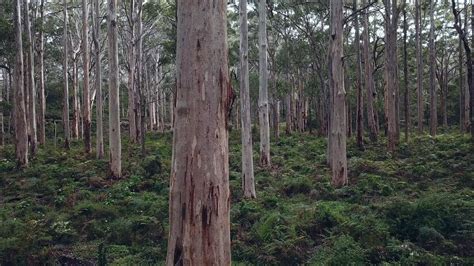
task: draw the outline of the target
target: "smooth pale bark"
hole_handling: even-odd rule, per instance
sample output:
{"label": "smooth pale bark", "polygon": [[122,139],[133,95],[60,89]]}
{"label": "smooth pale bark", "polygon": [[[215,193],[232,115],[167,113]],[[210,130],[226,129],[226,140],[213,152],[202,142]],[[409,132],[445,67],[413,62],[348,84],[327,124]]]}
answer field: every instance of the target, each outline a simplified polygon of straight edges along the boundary
{"label": "smooth pale bark", "polygon": [[[378,136],[378,128],[376,122],[375,112],[374,107],[375,85],[373,74],[373,59],[371,54],[369,50],[370,43],[369,32],[369,13],[366,8],[363,12],[363,23],[364,31],[362,35],[363,39],[363,52],[365,71],[364,79],[366,88],[367,110],[367,117],[369,133],[369,136],[372,141],[376,141]],[[365,6],[367,5],[367,0],[362,0],[362,5]]]}
{"label": "smooth pale bark", "polygon": [[346,102],[346,92],[344,86],[344,74],[343,51],[343,0],[335,0],[330,2],[330,62],[329,81],[332,99],[331,106],[330,146],[330,163],[332,170],[332,182],[333,186],[340,187],[348,184],[347,169],[346,140],[347,119]]}
{"label": "smooth pale bark", "polygon": [[68,78],[67,74],[68,64],[68,39],[67,41],[68,35],[68,25],[67,0],[63,0],[63,19],[64,23],[63,42],[63,84],[64,88],[63,93],[63,120],[64,136],[65,134],[64,141],[64,145],[66,149],[69,149],[70,139],[69,112],[69,99]]}
{"label": "smooth pale bark", "polygon": [[136,117],[135,92],[135,77],[136,63],[135,48],[136,44],[135,29],[135,0],[130,0],[130,34],[129,55],[129,61],[128,84],[128,111],[129,133],[131,142],[136,143],[138,142],[137,130]]}
{"label": "smooth pale bark", "polygon": [[409,138],[410,124],[410,117],[409,113],[410,107],[410,92],[408,86],[408,61],[407,38],[407,34],[408,26],[406,12],[407,4],[407,0],[405,0],[403,7],[403,53],[404,81],[404,103],[405,131],[405,140],[407,143]]}
{"label": "smooth pale bark", "polygon": [[362,81],[362,71],[360,50],[360,35],[358,9],[357,11],[358,4],[358,0],[353,0],[353,8],[355,13],[354,20],[355,36],[354,47],[356,54],[356,80],[355,84],[357,93],[356,118],[356,142],[359,149],[363,149],[363,104]]}
{"label": "smooth pale bark", "polygon": [[45,86],[44,65],[44,28],[43,30],[44,24],[44,0],[41,0],[40,9],[40,20],[38,42],[38,47],[39,47],[38,51],[39,67],[38,72],[39,86],[38,84],[39,92],[39,100],[38,117],[39,115],[38,131],[39,143],[43,146],[46,142],[46,136],[45,131],[46,123],[45,119],[46,107]]}
{"label": "smooth pale bark", "polygon": [[25,103],[24,78],[22,33],[21,16],[21,7],[20,0],[15,0],[14,5],[14,16],[15,42],[16,52],[14,74],[14,101],[15,145],[15,149],[17,164],[17,168],[28,167],[28,138]]}
{"label": "smooth pale bark", "polygon": [[27,86],[26,83],[24,87],[28,89],[28,108],[27,121],[29,130],[28,131],[28,136],[30,147],[31,155],[34,156],[37,151],[37,132],[36,109],[36,96],[34,64],[33,41],[33,34],[31,29],[32,27],[30,19],[29,4],[29,0],[24,0],[24,9],[25,17],[24,17],[26,32],[26,39],[25,52],[29,55],[24,57],[27,58],[28,62],[24,62],[27,70],[26,74]]}
{"label": "smooth pale bark", "polygon": [[103,107],[102,84],[101,62],[100,47],[100,27],[101,23],[100,14],[100,5],[99,0],[94,0],[94,11],[92,16],[93,20],[93,40],[95,52],[95,85],[97,101],[96,114],[97,125],[96,136],[96,151],[98,160],[104,158],[104,151],[103,128]]}
{"label": "smooth pale bark", "polygon": [[90,100],[89,79],[89,67],[90,63],[89,44],[89,22],[88,24],[89,15],[88,0],[82,0],[82,40],[83,72],[83,103],[83,128],[85,152],[90,154],[91,150],[91,114],[90,110],[91,106]]}
{"label": "smooth pale bark", "polygon": [[136,47],[135,45],[137,61],[135,82],[136,84],[135,97],[135,101],[136,113],[135,119],[137,126],[137,135],[138,141],[143,148],[145,137],[145,133],[144,131],[145,123],[144,119],[145,115],[144,92],[143,72],[144,68],[143,63],[143,22],[142,20],[143,0],[137,0],[138,12],[136,20],[136,34],[137,32],[136,41]]}
{"label": "smooth pale bark", "polygon": [[120,178],[122,174],[121,171],[121,147],[120,124],[120,108],[119,85],[118,53],[118,44],[117,40],[118,36],[117,23],[117,0],[108,0],[108,14],[107,18],[108,26],[108,48],[109,70],[109,147],[109,164],[110,176],[113,178]]}
{"label": "smooth pale bark", "polygon": [[435,136],[437,133],[438,120],[437,115],[437,95],[435,77],[436,60],[435,41],[434,30],[435,32],[434,11],[434,0],[430,0],[430,32],[429,43],[430,65],[430,135]]}
{"label": "smooth pale bark", "polygon": [[241,114],[241,120],[242,130],[241,134],[242,150],[242,188],[244,193],[244,197],[249,198],[256,198],[254,175],[252,139],[251,132],[250,96],[249,91],[249,77],[248,54],[248,33],[247,10],[247,0],[240,0],[239,5],[240,27],[240,92]]}
{"label": "smooth pale bark", "polygon": [[177,85],[171,180],[170,203],[170,232],[166,265],[231,265],[230,234],[230,204],[227,120],[232,94],[228,70],[227,24],[226,20],[227,0],[210,0],[196,1],[178,0],[177,49]]}
{"label": "smooth pale bark", "polygon": [[386,80],[385,91],[385,107],[386,113],[385,113],[387,124],[388,150],[393,153],[398,143],[397,124],[397,101],[398,95],[397,91],[398,83],[397,58],[397,29],[398,19],[397,0],[384,0],[385,10],[385,76]]}
{"label": "smooth pale bark", "polygon": [[269,115],[268,86],[267,52],[267,40],[266,17],[266,0],[260,0],[259,3],[259,52],[259,97],[258,101],[259,113],[260,141],[260,164],[263,166],[271,166],[270,149],[270,138]]}
{"label": "smooth pale bark", "polygon": [[143,116],[144,118],[143,89],[143,50],[143,38],[142,33],[143,29],[142,14],[143,4],[143,0],[137,0],[137,8],[138,6],[136,21],[136,54],[136,59],[135,96],[135,116],[137,135],[137,139],[140,144],[143,144],[145,131],[143,132],[144,125]]}
{"label": "smooth pale bark", "polygon": [[423,85],[423,66],[424,68],[423,61],[422,47],[421,32],[421,5],[418,0],[415,0],[415,31],[416,53],[417,75],[417,104],[418,126],[418,133],[423,134],[424,114],[424,108]]}
{"label": "smooth pale bark", "polygon": [[[81,116],[80,111],[79,88],[78,75],[79,77],[78,70],[78,63],[77,65],[78,60],[77,53],[79,50],[73,51],[72,56],[72,96],[73,100],[72,105],[73,105],[72,120],[72,138],[77,139],[75,140],[79,139],[80,135],[79,131],[80,125]],[[71,45],[73,47],[72,42]]]}

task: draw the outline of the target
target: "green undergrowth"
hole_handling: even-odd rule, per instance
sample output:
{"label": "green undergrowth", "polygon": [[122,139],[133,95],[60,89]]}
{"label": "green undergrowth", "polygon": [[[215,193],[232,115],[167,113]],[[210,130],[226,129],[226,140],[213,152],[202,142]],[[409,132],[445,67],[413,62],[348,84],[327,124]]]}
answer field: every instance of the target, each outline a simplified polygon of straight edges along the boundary
{"label": "green undergrowth", "polygon": [[[252,265],[353,265],[374,264],[397,265],[421,265],[474,264],[474,155],[470,138],[456,134],[445,134],[434,138],[427,136],[414,137],[407,143],[402,142],[396,154],[387,153],[385,140],[366,144],[363,151],[357,149],[352,139],[348,145],[349,185],[337,190],[330,185],[330,174],[326,162],[326,139],[307,134],[282,135],[280,139],[272,142],[272,167],[267,169],[255,168],[257,199],[247,200],[242,198],[240,174],[240,136],[234,130],[230,135],[230,180],[232,196],[231,223],[232,257],[235,264]],[[21,171],[15,170],[13,147],[7,146],[0,152],[0,264],[88,264],[135,265],[162,264],[165,260],[168,228],[168,183],[171,161],[171,134],[152,134],[147,137],[147,155],[143,157],[139,147],[123,139],[123,160],[124,178],[120,180],[107,180],[107,160],[98,160],[92,155],[84,155],[81,142],[73,142],[70,151],[49,145],[41,149],[29,168]],[[254,142],[254,161],[258,163],[258,142]]]}

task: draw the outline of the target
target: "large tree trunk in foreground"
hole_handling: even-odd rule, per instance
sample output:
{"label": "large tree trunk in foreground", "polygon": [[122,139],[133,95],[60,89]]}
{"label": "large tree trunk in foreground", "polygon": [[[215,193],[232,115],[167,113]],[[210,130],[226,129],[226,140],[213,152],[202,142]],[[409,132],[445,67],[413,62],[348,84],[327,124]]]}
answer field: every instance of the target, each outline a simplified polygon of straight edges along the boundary
{"label": "large tree trunk in foreground", "polygon": [[21,9],[20,0],[15,0],[14,5],[15,5],[14,16],[15,38],[16,55],[14,73],[14,91],[15,95],[14,100],[15,146],[17,165],[20,168],[28,166],[28,139],[26,115],[25,103],[24,78],[22,34],[21,17]]}
{"label": "large tree trunk in foreground", "polygon": [[436,66],[436,58],[434,29],[435,25],[434,16],[434,0],[431,0],[430,5],[430,35],[429,39],[430,65],[430,135],[435,136],[437,133],[438,120],[437,113],[437,97],[435,76]]}
{"label": "large tree trunk in foreground", "polygon": [[241,135],[242,147],[242,188],[244,193],[244,197],[249,198],[256,198],[254,175],[253,160],[253,154],[251,130],[250,100],[249,89],[249,78],[248,55],[248,35],[247,12],[247,0],[240,0],[239,8],[240,22],[240,94],[242,131]]}
{"label": "large tree trunk in foreground", "polygon": [[89,49],[89,28],[88,17],[89,13],[88,4],[89,1],[85,0],[82,0],[82,18],[83,22],[82,29],[82,45],[83,67],[83,73],[84,77],[83,82],[83,128],[85,151],[86,153],[90,153],[91,149],[91,116],[90,112],[91,104],[90,100],[89,79],[89,64],[90,60]]}
{"label": "large tree trunk in foreground", "polygon": [[345,186],[348,182],[347,171],[346,138],[347,121],[346,100],[346,92],[344,86],[343,42],[343,0],[335,0],[330,2],[330,59],[330,74],[329,81],[331,92],[332,101],[331,108],[332,109],[330,118],[331,122],[330,131],[331,136],[329,144],[330,146],[330,163],[332,170],[332,184],[337,187]]}
{"label": "large tree trunk in foreground", "polygon": [[118,69],[118,46],[117,37],[118,33],[117,28],[117,0],[109,0],[108,5],[108,45],[109,69],[109,147],[110,155],[109,167],[111,178],[121,178],[121,145],[120,122],[119,76]]}
{"label": "large tree trunk in foreground", "polygon": [[[364,13],[363,28],[364,26],[363,39],[363,52],[365,68],[365,85],[367,89],[366,91],[367,105],[367,117],[369,132],[369,136],[372,141],[376,141],[378,136],[378,128],[376,122],[376,116],[374,108],[375,86],[373,75],[373,60],[371,55],[369,51],[370,42],[369,33],[369,14],[366,9],[362,12]],[[363,0],[362,5],[365,6],[367,5],[367,0]]]}
{"label": "large tree trunk in foreground", "polygon": [[227,26],[226,22],[227,0],[208,0],[196,1],[178,0],[177,51],[177,83],[170,198],[170,231],[166,265],[231,265],[230,248],[230,207],[227,118],[232,91],[230,85],[228,70]]}
{"label": "large tree trunk in foreground", "polygon": [[95,53],[95,87],[97,94],[97,102],[96,113],[97,125],[96,140],[97,158],[101,160],[104,156],[104,151],[103,128],[103,106],[102,85],[101,81],[102,77],[101,70],[100,40],[100,28],[101,24],[100,13],[100,5],[99,0],[95,0],[94,3],[93,25],[94,29],[93,33],[93,37]]}
{"label": "large tree trunk in foreground", "polygon": [[70,136],[69,117],[69,101],[68,78],[67,72],[68,66],[68,45],[67,34],[68,30],[67,27],[68,25],[67,0],[63,0],[63,10],[64,16],[63,21],[64,21],[63,44],[63,80],[64,84],[63,99],[63,120],[64,136],[65,134],[64,141],[64,145],[66,149],[69,149]]}
{"label": "large tree trunk in foreground", "polygon": [[259,97],[258,101],[260,136],[260,164],[263,166],[271,166],[270,149],[270,139],[269,116],[268,86],[267,52],[267,41],[266,18],[266,0],[260,0],[258,6],[259,4]]}

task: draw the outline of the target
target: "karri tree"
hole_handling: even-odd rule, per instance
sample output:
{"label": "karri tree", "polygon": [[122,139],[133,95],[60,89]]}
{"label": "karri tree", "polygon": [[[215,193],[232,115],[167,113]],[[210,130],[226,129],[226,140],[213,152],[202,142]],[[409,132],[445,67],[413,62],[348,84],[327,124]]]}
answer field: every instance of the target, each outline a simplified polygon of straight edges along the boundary
{"label": "karri tree", "polygon": [[177,52],[176,65],[177,73],[176,102],[174,114],[174,129],[170,197],[170,227],[166,265],[231,265],[230,247],[230,204],[227,121],[232,95],[229,77],[226,15],[227,11],[227,0],[207,0],[197,1],[177,0]]}

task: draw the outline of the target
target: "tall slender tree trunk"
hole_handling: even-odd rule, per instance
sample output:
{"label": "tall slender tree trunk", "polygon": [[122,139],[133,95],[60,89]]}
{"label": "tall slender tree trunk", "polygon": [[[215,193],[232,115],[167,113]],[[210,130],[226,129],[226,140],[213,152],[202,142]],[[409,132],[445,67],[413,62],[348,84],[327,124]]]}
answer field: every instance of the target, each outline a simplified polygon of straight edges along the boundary
{"label": "tall slender tree trunk", "polygon": [[438,123],[437,112],[437,96],[435,76],[436,66],[436,58],[435,41],[434,30],[435,32],[434,11],[434,5],[435,0],[430,0],[430,36],[429,40],[430,58],[430,134],[434,137],[437,133],[437,127]]}
{"label": "tall slender tree trunk", "polygon": [[337,187],[347,185],[348,181],[347,172],[346,137],[347,122],[346,99],[346,92],[344,86],[344,74],[343,51],[343,0],[335,0],[330,2],[330,62],[329,81],[331,92],[332,101],[331,108],[331,121],[330,132],[331,136],[329,145],[331,158],[330,163],[332,170],[332,184]]}
{"label": "tall slender tree trunk", "polygon": [[78,70],[78,66],[77,62],[78,60],[77,55],[74,51],[72,57],[72,92],[73,104],[72,127],[72,137],[77,140],[80,136],[79,130],[80,126],[80,115],[81,117],[80,111],[79,88],[78,75],[79,77]]}
{"label": "tall slender tree trunk", "polygon": [[356,61],[356,80],[355,84],[357,89],[356,124],[356,142],[359,149],[363,149],[363,104],[362,81],[362,76],[360,40],[360,34],[358,10],[357,11],[358,5],[358,0],[353,0],[353,7],[355,14],[354,20],[355,36],[354,45],[355,43]]}
{"label": "tall slender tree trunk", "polygon": [[104,156],[104,151],[103,128],[103,107],[102,84],[101,62],[100,47],[100,31],[101,25],[100,8],[100,4],[99,0],[94,0],[94,11],[92,16],[93,20],[92,22],[94,27],[93,34],[93,38],[95,53],[95,88],[97,93],[96,98],[97,96],[96,118],[97,122],[96,139],[97,158],[101,160]]}
{"label": "tall slender tree trunk", "polygon": [[423,85],[423,67],[424,69],[423,60],[422,44],[421,35],[421,5],[418,0],[415,0],[415,28],[416,36],[415,34],[416,50],[417,76],[417,103],[418,125],[418,133],[421,134],[423,133],[424,116],[424,108]]}
{"label": "tall slender tree trunk", "polygon": [[170,198],[170,232],[166,265],[231,265],[230,244],[230,200],[229,181],[227,115],[232,95],[228,71],[227,26],[226,22],[227,0],[210,0],[196,1],[178,0],[177,51],[177,85]]}
{"label": "tall slender tree trunk", "polygon": [[28,137],[30,145],[31,155],[34,156],[37,150],[37,135],[36,112],[36,91],[35,87],[34,66],[33,39],[32,27],[30,19],[29,4],[29,0],[24,0],[24,9],[25,17],[24,17],[26,32],[26,50],[28,62],[25,62],[26,69],[29,70],[24,74],[27,75],[27,85],[24,87],[28,89],[28,107],[27,122],[29,126]]}
{"label": "tall slender tree trunk", "polygon": [[245,198],[256,198],[254,175],[253,158],[253,154],[251,128],[250,102],[249,85],[248,49],[248,34],[247,11],[247,0],[241,0],[239,3],[240,29],[240,93],[242,132],[241,136],[242,148],[242,186]]}
{"label": "tall slender tree trunk", "polygon": [[[472,62],[472,57],[471,60],[471,84],[469,87],[469,103],[470,123],[469,123],[471,134],[471,136],[474,140],[474,77],[474,73],[472,73],[473,69]],[[471,47],[474,48],[474,36],[474,24],[474,2],[471,1],[471,34],[472,34],[471,39]]]}
{"label": "tall slender tree trunk", "polygon": [[90,110],[91,104],[90,100],[89,79],[89,67],[90,63],[89,44],[89,22],[88,24],[89,15],[88,0],[82,0],[82,18],[83,22],[82,27],[82,45],[83,67],[83,73],[84,77],[83,82],[83,124],[84,144],[86,153],[91,153],[91,117]]}
{"label": "tall slender tree trunk", "polygon": [[460,107],[459,112],[459,122],[460,130],[463,134],[466,130],[465,125],[465,118],[464,114],[465,104],[465,90],[466,90],[464,86],[465,84],[463,65],[464,65],[463,45],[462,40],[463,39],[459,38],[458,50],[459,54],[458,61],[458,71],[459,91],[459,103]]}
{"label": "tall slender tree trunk", "polygon": [[64,51],[63,58],[63,80],[64,84],[63,99],[63,125],[65,137],[64,138],[64,145],[66,149],[69,149],[70,141],[70,137],[69,114],[69,101],[68,78],[67,74],[68,66],[68,21],[67,4],[67,0],[63,0],[63,12],[64,16],[63,21],[64,19],[63,46]]}
{"label": "tall slender tree trunk", "polygon": [[387,125],[388,149],[391,153],[394,151],[398,143],[397,126],[397,89],[398,84],[397,61],[397,33],[398,15],[397,0],[384,0],[385,10],[385,40],[386,45],[385,50],[385,68],[386,74],[385,105]]}
{"label": "tall slender tree trunk", "polygon": [[136,55],[136,77],[135,81],[136,85],[135,90],[135,116],[137,135],[137,140],[141,145],[145,132],[143,132],[142,121],[143,102],[142,96],[143,94],[143,54],[142,56],[143,46],[142,29],[143,25],[142,20],[143,0],[137,0],[137,8],[138,6],[136,21]]}
{"label": "tall slender tree trunk", "polygon": [[[378,128],[376,122],[374,107],[375,85],[373,75],[373,60],[371,55],[369,51],[370,42],[369,33],[369,13],[366,8],[363,12],[363,25],[364,29],[363,36],[363,52],[365,68],[365,84],[366,88],[367,108],[367,118],[369,130],[369,136],[372,141],[376,141],[378,134]],[[365,6],[367,5],[367,0],[362,0],[362,5]]]}
{"label": "tall slender tree trunk", "polygon": [[136,88],[135,82],[136,60],[135,51],[136,47],[135,24],[136,19],[135,14],[135,0],[130,0],[130,19],[131,23],[130,28],[130,37],[131,41],[129,45],[129,61],[128,84],[128,114],[129,130],[130,138],[133,143],[137,143],[138,141],[137,131],[136,116],[135,92]]}
{"label": "tall slender tree trunk", "polygon": [[266,17],[266,0],[260,0],[259,3],[259,97],[258,101],[259,109],[260,143],[260,164],[263,166],[271,166],[270,149],[270,140],[269,117],[268,85],[267,53],[267,40]]}
{"label": "tall slender tree trunk", "polygon": [[15,144],[15,149],[17,164],[17,168],[28,167],[28,137],[26,116],[25,101],[24,81],[23,52],[22,36],[21,13],[21,7],[20,0],[15,0],[14,15],[15,39],[16,55],[14,73],[14,82],[15,86],[14,91],[15,96],[14,100]]}
{"label": "tall slender tree trunk", "polygon": [[40,18],[39,35],[38,39],[39,43],[38,45],[39,49],[38,51],[39,67],[38,73],[39,77],[39,110],[38,108],[39,116],[39,128],[38,126],[39,143],[43,146],[46,142],[46,136],[45,131],[46,123],[45,119],[46,107],[45,86],[44,71],[44,28],[43,30],[44,24],[44,0],[41,0],[40,9]]}
{"label": "tall slender tree trunk", "polygon": [[[0,106],[4,105],[3,104],[4,99],[6,90],[8,85],[7,84],[7,76],[6,74],[7,72],[4,68],[1,73],[2,73],[2,76],[3,86],[0,90]],[[0,146],[2,146],[5,144],[5,140],[4,121],[4,116],[2,108],[0,108]],[[1,0],[0,1],[0,7],[1,5]],[[2,15],[1,12],[0,15]]]}
{"label": "tall slender tree trunk", "polygon": [[408,142],[409,138],[409,134],[411,125],[410,116],[410,94],[408,76],[408,60],[407,37],[408,25],[406,13],[407,4],[407,0],[405,0],[403,7],[403,40],[404,44],[403,48],[404,80],[404,101],[405,131],[405,141]]}
{"label": "tall slender tree trunk", "polygon": [[119,85],[118,54],[118,44],[117,39],[118,35],[117,26],[117,0],[108,0],[108,46],[109,68],[109,142],[110,160],[109,164],[110,176],[113,178],[120,178],[122,174],[121,171],[121,148],[120,125],[120,108]]}

